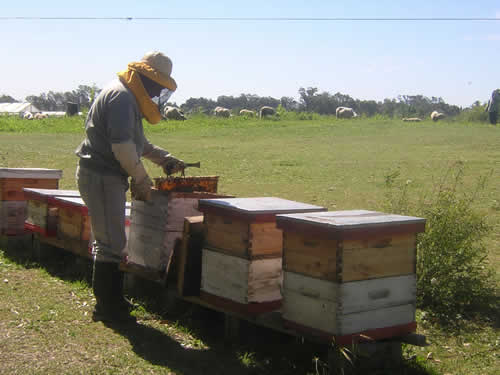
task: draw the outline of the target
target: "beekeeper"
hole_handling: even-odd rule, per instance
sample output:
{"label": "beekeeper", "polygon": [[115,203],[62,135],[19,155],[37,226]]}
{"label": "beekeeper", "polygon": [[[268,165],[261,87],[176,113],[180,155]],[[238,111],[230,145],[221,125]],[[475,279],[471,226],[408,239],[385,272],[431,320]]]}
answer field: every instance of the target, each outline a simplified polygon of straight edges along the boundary
{"label": "beekeeper", "polygon": [[136,320],[130,314],[130,305],[123,297],[123,274],[118,267],[123,256],[126,243],[125,228],[125,213],[126,193],[129,187],[128,177],[131,177],[130,184],[132,197],[137,200],[148,201],[151,196],[152,183],[141,160],[142,156],[162,167],[166,174],[171,174],[183,170],[184,162],[163,149],[152,144],[145,138],[142,120],[143,116],[151,124],[157,124],[161,119],[161,110],[177,87],[175,80],[171,77],[172,67],[171,59],[160,52],[149,52],[140,61],[129,63],[127,69],[118,73],[118,78],[101,91],[90,108],[85,124],[86,137],[75,151],[79,159],[76,175],[78,187],[82,197],[90,212],[92,229],[95,239],[92,250],[93,258],[92,288],[96,299],[96,304],[93,314],[93,321],[111,321],[128,322]]}
{"label": "beekeeper", "polygon": [[500,89],[496,89],[495,91],[494,89],[491,95],[491,99],[488,102],[486,109],[489,115],[489,120],[491,124],[495,125],[497,123],[499,112],[500,114]]}

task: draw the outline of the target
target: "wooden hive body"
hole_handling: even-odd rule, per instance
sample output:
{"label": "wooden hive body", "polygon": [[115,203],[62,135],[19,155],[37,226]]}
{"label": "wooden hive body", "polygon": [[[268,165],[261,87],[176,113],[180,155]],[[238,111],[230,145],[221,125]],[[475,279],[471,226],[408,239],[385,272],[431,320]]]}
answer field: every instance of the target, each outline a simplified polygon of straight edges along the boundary
{"label": "wooden hive body", "polygon": [[0,168],[0,200],[1,204],[0,215],[0,234],[16,235],[24,233],[24,221],[26,220],[27,208],[26,198],[23,191],[24,187],[41,188],[58,188],[59,179],[62,177],[62,170],[32,168]]}
{"label": "wooden hive body", "polygon": [[260,197],[256,198],[241,198],[200,200],[200,209],[204,214],[205,245],[203,252],[201,289],[203,298],[208,299],[213,303],[232,309],[241,313],[259,313],[276,310],[281,305],[282,261],[282,231],[276,227],[275,216],[280,213],[325,211],[325,208],[274,197]]}
{"label": "wooden hive body", "polygon": [[33,232],[37,232],[45,236],[53,236],[57,235],[58,211],[58,207],[54,204],[53,199],[56,197],[80,197],[79,191],[75,190],[43,189],[23,188],[24,193],[27,200],[27,216],[25,224],[25,228]]}
{"label": "wooden hive body", "polygon": [[294,201],[271,197],[252,198],[205,199],[200,201],[199,208],[204,214],[205,240],[206,247],[230,255],[248,259],[276,258],[282,256],[283,242],[282,231],[276,227],[276,215],[284,213],[325,211],[325,208]]}
{"label": "wooden hive body", "polygon": [[381,338],[385,335],[415,330],[415,310],[416,288],[415,266],[416,258],[416,234],[425,230],[425,219],[361,210],[354,210],[277,216],[277,227],[284,230],[284,241],[283,268],[285,272],[283,289],[284,297],[283,317],[288,322],[302,329],[310,329],[326,334],[343,336],[368,332]]}
{"label": "wooden hive body", "polygon": [[281,282],[281,258],[264,259],[250,260],[224,254],[219,252],[204,248],[202,252],[202,268],[201,289],[207,293],[231,300],[240,304],[261,303],[280,300],[281,298],[280,290]]}
{"label": "wooden hive body", "polygon": [[58,210],[58,218],[57,233],[58,237],[85,241],[90,241],[91,226],[90,217],[88,211],[88,209],[83,201],[80,197],[54,197],[52,201],[54,205]]}
{"label": "wooden hive body", "polygon": [[34,188],[57,189],[58,187],[59,180],[62,176],[62,171],[53,169],[29,168],[0,168],[0,200],[23,201],[25,198],[23,188]]}
{"label": "wooden hive body", "polygon": [[347,335],[371,330],[400,325],[411,325],[415,320],[416,279],[414,274],[369,280],[339,283],[309,277],[291,272],[284,271],[283,296],[283,318],[288,321],[294,322],[304,326],[334,335]]}
{"label": "wooden hive body", "polygon": [[0,201],[0,234],[13,235],[18,235],[24,233],[24,222],[26,218],[27,206],[27,201]]}
{"label": "wooden hive body", "polygon": [[185,217],[201,215],[198,209],[198,201],[203,198],[213,198],[221,196],[213,193],[199,192],[186,193],[182,192],[153,190],[151,202],[144,202],[133,200],[132,204],[130,233],[128,249],[128,257],[127,262],[132,265],[155,271],[168,272],[172,259],[175,241],[182,238]]}

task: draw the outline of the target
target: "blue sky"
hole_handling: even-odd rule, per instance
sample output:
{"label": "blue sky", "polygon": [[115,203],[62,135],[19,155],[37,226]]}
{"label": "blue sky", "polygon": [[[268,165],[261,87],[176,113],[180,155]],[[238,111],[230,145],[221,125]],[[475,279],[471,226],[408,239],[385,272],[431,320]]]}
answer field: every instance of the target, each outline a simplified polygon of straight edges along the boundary
{"label": "blue sky", "polygon": [[[492,90],[500,87],[500,21],[271,21],[111,20],[20,20],[0,19],[2,49],[0,63],[0,94],[7,94],[19,99],[49,91],[69,91],[81,84],[103,86],[130,62],[139,60],[148,50],[159,50],[170,56],[174,62],[173,75],[179,87],[171,100],[180,104],[190,97],[215,98],[220,95],[237,95],[244,93],[275,97],[290,96],[298,99],[299,87],[317,87],[320,92],[341,93],[360,99],[382,100],[406,94],[442,97],[448,103],[469,107],[475,100],[486,101]],[[236,1],[99,1],[89,0],[82,2],[25,0],[21,2],[1,2],[0,17],[250,17],[335,18],[500,18],[500,1],[443,1],[364,1],[342,2],[310,0],[266,1],[246,1],[241,5]]]}

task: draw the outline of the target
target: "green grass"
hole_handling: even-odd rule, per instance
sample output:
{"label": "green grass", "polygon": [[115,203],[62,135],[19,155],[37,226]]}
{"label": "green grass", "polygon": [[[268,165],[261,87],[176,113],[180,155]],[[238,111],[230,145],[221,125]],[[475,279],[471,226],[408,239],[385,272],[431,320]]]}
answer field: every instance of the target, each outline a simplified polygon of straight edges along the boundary
{"label": "green grass", "polygon": [[[264,121],[238,118],[218,119],[201,116],[182,123],[163,122],[155,126],[145,125],[148,139],[188,162],[201,161],[201,169],[187,169],[187,175],[220,175],[219,192],[244,197],[273,196],[322,205],[331,210],[356,209],[382,210],[385,205],[385,180],[397,172],[404,180],[411,180],[411,189],[415,192],[432,188],[454,161],[465,161],[464,190],[472,189],[480,176],[489,176],[486,190],[475,208],[487,217],[494,230],[486,240],[491,268],[498,270],[500,259],[500,128],[484,124],[448,121],[433,123],[428,120],[414,125],[384,118],[344,120],[320,116],[310,120]],[[253,373],[298,374],[315,373],[315,357],[325,359],[321,349],[301,344],[280,335],[260,330],[257,343],[242,343],[227,349],[219,338],[224,328],[219,317],[211,312],[190,306],[178,312],[153,311],[147,304],[137,313],[142,323],[136,331],[126,332],[90,322],[89,313],[94,302],[87,283],[88,275],[77,277],[58,271],[61,262],[71,262],[66,255],[60,255],[56,263],[37,263],[8,252],[0,257],[0,333],[0,373],[182,373],[186,374]],[[424,349],[405,347],[406,366],[397,373],[420,374],[495,374],[499,372],[500,333],[497,323],[485,320],[458,322],[454,328],[440,326],[419,310],[419,331],[427,335],[432,344]],[[76,189],[74,175],[77,159],[72,152],[83,138],[83,118],[31,121],[0,117],[0,167],[38,167],[63,169],[61,188]],[[152,177],[160,177],[161,169],[146,161],[146,168]]]}

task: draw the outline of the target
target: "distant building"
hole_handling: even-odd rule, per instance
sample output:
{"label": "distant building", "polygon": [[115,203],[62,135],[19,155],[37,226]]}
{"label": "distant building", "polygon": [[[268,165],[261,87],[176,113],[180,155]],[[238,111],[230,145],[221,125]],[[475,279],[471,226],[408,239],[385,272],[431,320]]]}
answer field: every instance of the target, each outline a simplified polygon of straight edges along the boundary
{"label": "distant building", "polygon": [[0,103],[0,115],[18,115],[20,116],[27,112],[36,113],[42,112],[39,109],[32,104],[28,102],[23,102],[25,103]]}

